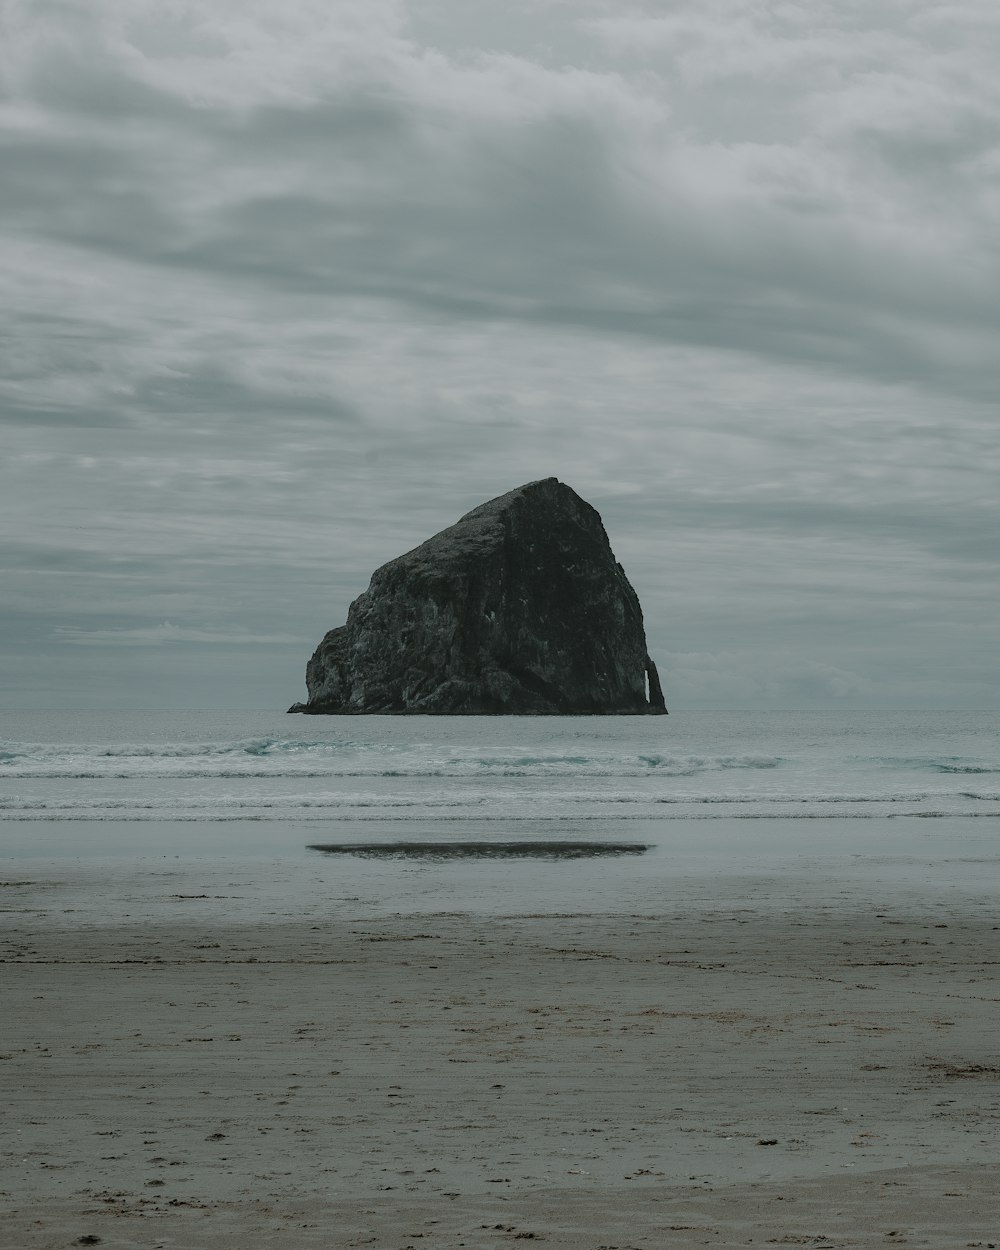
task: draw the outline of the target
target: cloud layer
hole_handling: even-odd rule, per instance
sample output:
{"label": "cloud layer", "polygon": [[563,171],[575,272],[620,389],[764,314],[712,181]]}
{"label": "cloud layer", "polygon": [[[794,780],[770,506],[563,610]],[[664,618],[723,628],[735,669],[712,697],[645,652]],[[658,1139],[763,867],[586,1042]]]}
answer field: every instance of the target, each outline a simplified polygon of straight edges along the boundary
{"label": "cloud layer", "polygon": [[[1000,208],[1000,24],[990,4],[896,0],[758,5],[716,0],[629,7],[593,0],[488,6],[463,0],[298,2],[13,0],[2,7],[0,141],[3,166],[0,410],[7,429],[2,490],[10,703],[163,700],[269,705],[298,697],[304,658],[380,563],[511,485],[555,472],[601,509],[617,552],[640,593],[675,703],[980,703],[995,654],[998,215]],[[118,639],[121,670],[85,661]],[[155,683],[135,659],[144,644],[157,647]],[[185,647],[164,647],[167,620]]]}

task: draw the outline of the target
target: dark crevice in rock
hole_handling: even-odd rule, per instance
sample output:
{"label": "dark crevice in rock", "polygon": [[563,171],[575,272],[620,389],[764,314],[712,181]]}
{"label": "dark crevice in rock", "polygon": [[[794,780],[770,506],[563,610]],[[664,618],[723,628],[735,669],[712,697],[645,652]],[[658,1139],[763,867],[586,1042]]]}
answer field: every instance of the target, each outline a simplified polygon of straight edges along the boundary
{"label": "dark crevice in rock", "polygon": [[659,711],[666,714],[667,710],[657,668],[654,661],[647,655],[646,660],[646,672],[648,684],[648,698],[651,711],[655,712]]}

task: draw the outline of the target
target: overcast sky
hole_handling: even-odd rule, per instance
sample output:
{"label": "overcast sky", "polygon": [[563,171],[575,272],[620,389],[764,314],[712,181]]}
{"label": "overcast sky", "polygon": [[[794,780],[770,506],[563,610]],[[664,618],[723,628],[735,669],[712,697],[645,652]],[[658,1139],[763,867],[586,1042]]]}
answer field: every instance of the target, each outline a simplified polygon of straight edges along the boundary
{"label": "overcast sky", "polygon": [[381,564],[513,485],[555,474],[597,507],[643,607],[670,707],[996,706],[998,654],[998,398],[1000,387],[1000,9],[994,0],[503,0],[0,0],[0,322],[1,700],[6,707],[278,707],[304,696],[304,662]]}

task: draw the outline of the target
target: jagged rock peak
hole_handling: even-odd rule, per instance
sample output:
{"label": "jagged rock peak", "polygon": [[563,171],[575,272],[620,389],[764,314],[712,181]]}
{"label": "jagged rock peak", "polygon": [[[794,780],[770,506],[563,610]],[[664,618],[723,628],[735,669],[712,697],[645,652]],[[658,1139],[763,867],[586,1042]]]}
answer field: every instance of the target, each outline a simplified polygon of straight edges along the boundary
{"label": "jagged rock peak", "polygon": [[289,711],[324,714],[396,713],[465,714],[642,714],[667,712],[655,666],[647,654],[642,613],[636,594],[614,556],[599,514],[568,486],[552,477],[524,485],[477,507],[454,524],[374,572],[368,590],[351,604],[346,624],[327,633],[306,667],[308,702],[294,704]]}

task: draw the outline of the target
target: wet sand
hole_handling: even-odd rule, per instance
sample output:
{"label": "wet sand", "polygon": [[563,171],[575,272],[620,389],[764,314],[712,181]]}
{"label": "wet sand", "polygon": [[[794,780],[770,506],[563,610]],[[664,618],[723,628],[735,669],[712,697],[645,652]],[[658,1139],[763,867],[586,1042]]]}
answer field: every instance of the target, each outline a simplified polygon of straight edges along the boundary
{"label": "wet sand", "polygon": [[175,921],[49,927],[16,912],[33,887],[14,882],[2,891],[12,920],[2,940],[4,1124],[0,1244],[28,1249],[90,1244],[118,1247],[499,1247],[527,1240],[583,1249],[765,1245],[962,1247],[1000,1245],[1000,1053],[997,1042],[1000,921],[986,902],[916,895],[882,907],[842,893],[832,903],[782,907],[747,896],[724,906],[677,902],[652,911],[642,891],[609,912],[358,914],[253,924],[215,918],[211,896],[178,898]]}

